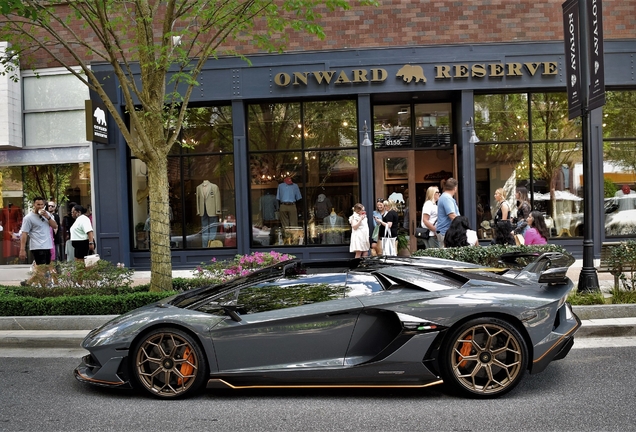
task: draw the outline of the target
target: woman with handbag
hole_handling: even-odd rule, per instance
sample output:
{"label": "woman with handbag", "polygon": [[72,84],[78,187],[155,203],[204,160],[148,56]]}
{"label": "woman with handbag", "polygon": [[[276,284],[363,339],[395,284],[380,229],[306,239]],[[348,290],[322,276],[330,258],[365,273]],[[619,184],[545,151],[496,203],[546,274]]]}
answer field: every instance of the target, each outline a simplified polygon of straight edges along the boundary
{"label": "woman with handbag", "polygon": [[[391,255],[393,256],[397,254],[397,245],[396,243],[398,227],[398,221],[399,217],[397,212],[395,202],[386,199],[383,203],[383,211],[381,219],[376,217],[376,221],[380,225],[379,234],[379,238],[383,240],[381,241],[382,247],[382,255]],[[389,244],[387,243],[395,244],[395,250],[385,250],[385,244]],[[392,240],[385,240],[390,239]]]}
{"label": "woman with handbag", "polygon": [[70,229],[70,239],[75,252],[75,261],[84,261],[84,258],[95,251],[94,233],[89,218],[85,215],[86,209],[80,205],[76,205],[71,209],[71,214],[75,221]]}
{"label": "woman with handbag", "polygon": [[[439,248],[439,243],[437,237],[436,227],[435,225],[437,221],[437,200],[439,199],[440,193],[437,186],[430,186],[427,190],[426,195],[426,199],[422,209],[421,228],[427,230],[427,232],[423,232],[423,239],[426,249],[431,248]],[[420,237],[417,232],[416,236]]]}

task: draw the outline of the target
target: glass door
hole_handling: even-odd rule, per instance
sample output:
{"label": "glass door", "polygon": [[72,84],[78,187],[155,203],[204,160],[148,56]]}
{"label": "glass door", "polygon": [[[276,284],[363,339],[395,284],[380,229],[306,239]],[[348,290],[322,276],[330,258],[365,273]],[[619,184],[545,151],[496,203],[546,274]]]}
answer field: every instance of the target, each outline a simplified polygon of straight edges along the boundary
{"label": "glass door", "polygon": [[415,154],[415,150],[399,150],[395,151],[376,152],[374,169],[375,175],[375,201],[380,198],[388,199],[396,202],[399,219],[399,231],[409,236],[409,249],[414,252],[417,248],[417,242],[414,235],[417,219],[416,197]]}
{"label": "glass door", "polygon": [[412,253],[419,248],[424,248],[424,244],[415,237],[415,228],[419,226],[421,218],[421,212],[428,188],[434,186],[442,192],[444,181],[450,177],[456,177],[457,168],[456,147],[450,149],[428,150],[400,150],[375,152],[374,166],[375,178],[375,200],[379,198],[390,199],[397,203],[400,231],[409,236],[409,248]]}

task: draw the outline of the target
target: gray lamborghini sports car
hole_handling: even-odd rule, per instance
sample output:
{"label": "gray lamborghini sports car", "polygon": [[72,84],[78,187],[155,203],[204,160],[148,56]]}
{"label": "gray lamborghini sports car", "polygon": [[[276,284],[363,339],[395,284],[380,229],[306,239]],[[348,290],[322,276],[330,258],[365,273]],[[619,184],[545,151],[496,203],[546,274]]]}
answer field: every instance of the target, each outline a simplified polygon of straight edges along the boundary
{"label": "gray lamborghini sports car", "polygon": [[81,345],[89,351],[75,371],[78,380],[101,386],[142,389],[161,398],[184,397],[202,388],[325,387],[424,387],[444,382],[449,390],[471,397],[485,398],[500,396],[513,389],[527,372],[540,373],[552,361],[566,357],[580,322],[565,299],[573,285],[567,277],[561,254],[549,253],[539,257],[527,267],[512,270],[486,269],[467,263],[431,258],[407,258],[387,257],[325,262],[290,260],[224,284],[187,291],[123,315],[90,332]]}

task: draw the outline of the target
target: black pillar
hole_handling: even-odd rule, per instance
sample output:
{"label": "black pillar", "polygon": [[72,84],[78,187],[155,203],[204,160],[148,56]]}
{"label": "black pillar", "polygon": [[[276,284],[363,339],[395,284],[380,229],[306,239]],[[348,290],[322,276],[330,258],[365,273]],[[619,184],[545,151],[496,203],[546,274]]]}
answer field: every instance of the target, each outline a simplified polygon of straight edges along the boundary
{"label": "black pillar", "polygon": [[593,176],[593,155],[591,139],[590,114],[588,107],[590,90],[590,74],[588,66],[589,62],[589,54],[587,8],[587,0],[579,0],[579,17],[581,56],[580,69],[581,73],[582,113],[583,166],[584,182],[584,229],[583,252],[583,266],[579,276],[578,291],[585,292],[600,291],[597,271],[593,264],[594,254],[593,229],[594,216],[594,198],[592,182]]}

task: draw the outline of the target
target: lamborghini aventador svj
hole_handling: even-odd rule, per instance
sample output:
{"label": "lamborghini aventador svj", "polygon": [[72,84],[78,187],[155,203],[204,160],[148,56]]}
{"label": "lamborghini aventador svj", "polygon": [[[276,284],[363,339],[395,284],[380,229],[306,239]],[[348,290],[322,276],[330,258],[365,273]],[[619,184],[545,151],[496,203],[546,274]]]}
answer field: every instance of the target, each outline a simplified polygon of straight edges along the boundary
{"label": "lamborghini aventador svj", "polygon": [[551,361],[564,358],[571,348],[580,322],[565,299],[573,286],[561,264],[562,254],[546,253],[524,268],[514,270],[482,268],[474,264],[431,258],[380,257],[339,262],[289,260],[223,284],[187,291],[120,316],[89,333],[81,345],[89,352],[74,372],[78,380],[100,386],[138,388],[165,399],[189,395],[203,388],[323,387],[338,386],[365,387],[424,387],[444,383],[450,391],[472,397],[486,398],[500,396],[513,389],[525,375],[541,372]]}

